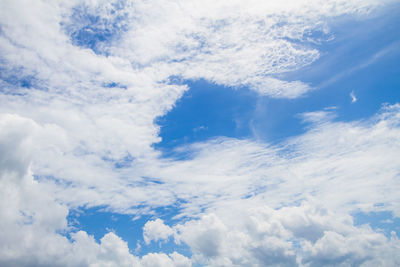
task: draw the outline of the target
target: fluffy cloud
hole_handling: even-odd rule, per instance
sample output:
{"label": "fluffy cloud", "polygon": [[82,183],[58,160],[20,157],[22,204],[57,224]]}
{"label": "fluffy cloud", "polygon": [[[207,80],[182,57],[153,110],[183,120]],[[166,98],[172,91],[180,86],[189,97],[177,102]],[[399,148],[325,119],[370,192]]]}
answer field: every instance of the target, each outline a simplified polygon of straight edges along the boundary
{"label": "fluffy cloud", "polygon": [[143,229],[144,240],[147,244],[151,241],[165,240],[166,239],[173,234],[173,230],[169,227],[164,224],[163,220],[159,219],[157,219],[153,221],[148,221],[145,225]]}
{"label": "fluffy cloud", "polygon": [[[400,246],[400,242],[394,233],[389,239],[381,233],[373,231],[369,226],[354,226],[352,217],[343,213],[335,213],[320,206],[312,200],[303,202],[301,205],[279,209],[272,209],[266,206],[255,206],[253,201],[243,201],[233,209],[236,203],[230,203],[223,207],[205,215],[198,219],[174,226],[174,238],[177,243],[183,242],[189,246],[194,254],[192,258],[195,262],[209,266],[351,266],[396,266],[400,259],[396,252]],[[227,206],[232,207],[228,211]]]}

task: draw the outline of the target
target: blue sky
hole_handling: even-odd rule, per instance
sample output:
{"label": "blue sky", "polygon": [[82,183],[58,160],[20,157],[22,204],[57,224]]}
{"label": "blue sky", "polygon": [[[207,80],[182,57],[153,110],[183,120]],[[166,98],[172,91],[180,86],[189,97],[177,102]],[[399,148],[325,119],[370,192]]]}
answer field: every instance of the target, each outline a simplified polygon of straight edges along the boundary
{"label": "blue sky", "polygon": [[398,1],[350,0],[283,1],[279,3],[228,1],[205,2],[187,1],[117,1],[102,1],[61,3],[6,1],[0,7],[0,197],[0,266],[369,266],[395,266],[399,265],[400,163],[400,28],[399,5]]}

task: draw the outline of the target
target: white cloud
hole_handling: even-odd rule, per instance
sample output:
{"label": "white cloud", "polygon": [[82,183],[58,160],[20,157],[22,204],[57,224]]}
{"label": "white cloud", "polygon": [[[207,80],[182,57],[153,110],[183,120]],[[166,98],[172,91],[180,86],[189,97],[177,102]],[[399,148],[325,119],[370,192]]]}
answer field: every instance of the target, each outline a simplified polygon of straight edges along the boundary
{"label": "white cloud", "polygon": [[206,215],[203,217],[201,222],[193,221],[188,222],[182,227],[178,227],[178,241],[182,240],[191,247],[193,253],[199,253],[203,254],[207,258],[212,258],[220,254],[223,249],[221,240],[226,236],[228,230],[222,222],[212,214],[210,215]]}
{"label": "white cloud", "polygon": [[172,267],[190,267],[192,266],[191,261],[187,258],[179,254],[179,253],[174,252],[169,255],[163,254],[158,254],[150,253],[144,256],[141,263],[143,267],[161,266]]}
{"label": "white cloud", "polygon": [[163,220],[159,219],[155,219],[157,220],[147,222],[144,227],[143,230],[144,241],[148,244],[152,241],[156,241],[168,239],[172,234],[173,236],[173,231],[171,228],[164,224]]}
{"label": "white cloud", "polygon": [[357,98],[353,90],[350,94],[351,99],[351,103],[353,103],[357,102],[358,99]]}

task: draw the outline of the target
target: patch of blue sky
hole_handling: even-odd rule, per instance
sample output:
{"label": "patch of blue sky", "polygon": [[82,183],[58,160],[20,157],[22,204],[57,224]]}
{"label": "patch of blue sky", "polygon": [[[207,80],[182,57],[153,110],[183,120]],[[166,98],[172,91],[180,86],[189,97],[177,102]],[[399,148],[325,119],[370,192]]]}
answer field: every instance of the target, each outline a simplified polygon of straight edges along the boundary
{"label": "patch of blue sky", "polygon": [[[195,81],[184,81],[190,88],[176,104],[173,110],[164,116],[158,119],[156,123],[161,126],[161,132],[162,142],[155,144],[155,148],[163,151],[172,157],[173,152],[173,148],[186,144],[190,144],[194,142],[204,141],[217,136],[223,136],[239,138],[246,138],[251,136],[251,130],[248,126],[248,121],[251,120],[253,111],[256,106],[258,96],[255,92],[240,89],[236,90],[231,88],[217,85],[203,80]],[[179,153],[184,156],[184,151]],[[176,150],[174,155],[177,156]]]}
{"label": "patch of blue sky", "polygon": [[110,83],[105,83],[104,82],[103,87],[108,88],[114,88],[127,89],[127,86],[119,83],[113,82],[108,82]]}
{"label": "patch of blue sky", "polygon": [[176,221],[173,217],[178,214],[178,210],[174,206],[156,209],[155,210],[156,214],[160,214],[160,216],[150,215],[144,215],[137,217],[133,214],[124,214],[109,212],[105,209],[100,207],[74,210],[70,210],[68,217],[68,223],[72,231],[83,230],[94,237],[98,243],[106,233],[113,232],[127,242],[129,248],[132,253],[138,256],[142,256],[151,253],[164,253],[168,254],[176,251],[183,255],[190,257],[191,253],[190,249],[184,244],[176,244],[171,238],[165,241],[152,242],[149,244],[145,244],[143,237],[143,228],[147,221],[159,218],[163,219],[170,227]]}
{"label": "patch of blue sky", "polygon": [[[125,187],[130,187],[134,188],[141,187],[152,186],[165,184],[165,182],[164,182],[160,179],[149,177],[143,176],[138,179],[138,180],[130,182],[126,184],[125,183]],[[145,208],[143,207],[138,207],[141,208]]]}
{"label": "patch of blue sky", "polygon": [[25,73],[23,68],[13,68],[9,69],[6,62],[0,60],[0,80],[2,84],[0,87],[0,91],[4,93],[11,94],[23,94],[23,90],[29,89],[33,88],[41,90],[47,90],[45,83],[37,79],[34,74],[29,74]]}
{"label": "patch of blue sky", "polygon": [[129,167],[131,167],[135,159],[129,153],[123,157],[119,159],[116,159],[105,156],[102,157],[102,160],[111,164],[113,164],[113,166],[115,169],[119,169]]}
{"label": "patch of blue sky", "polygon": [[97,54],[108,55],[107,48],[111,42],[120,38],[122,33],[126,31],[128,26],[127,12],[124,11],[125,3],[121,1],[118,1],[111,4],[112,9],[106,10],[106,14],[102,14],[99,12],[90,11],[88,7],[83,4],[75,7],[68,21],[62,23],[61,25],[64,29],[74,45],[91,49]]}
{"label": "patch of blue sky", "polygon": [[387,211],[381,211],[377,212],[364,213],[358,212],[353,214],[354,223],[356,226],[363,225],[367,224],[373,229],[381,232],[390,238],[392,230],[396,233],[399,238],[400,236],[400,218],[394,217],[392,213]]}
{"label": "patch of blue sky", "polygon": [[59,186],[70,187],[68,186],[73,186],[73,183],[70,181],[65,180],[57,178],[53,176],[49,175],[33,175],[34,180],[39,181],[37,182],[51,183],[55,184]]}

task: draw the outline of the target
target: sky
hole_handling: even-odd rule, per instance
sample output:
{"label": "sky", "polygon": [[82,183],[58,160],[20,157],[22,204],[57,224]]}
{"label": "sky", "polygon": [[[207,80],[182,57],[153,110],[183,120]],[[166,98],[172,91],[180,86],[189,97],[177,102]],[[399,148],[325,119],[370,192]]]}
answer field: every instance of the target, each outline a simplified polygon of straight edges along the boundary
{"label": "sky", "polygon": [[396,0],[300,0],[270,1],[211,0],[199,1],[131,0],[51,1],[2,0],[0,4],[0,266],[133,266],[137,267],[260,266],[400,266],[400,256],[400,37],[400,2]]}

